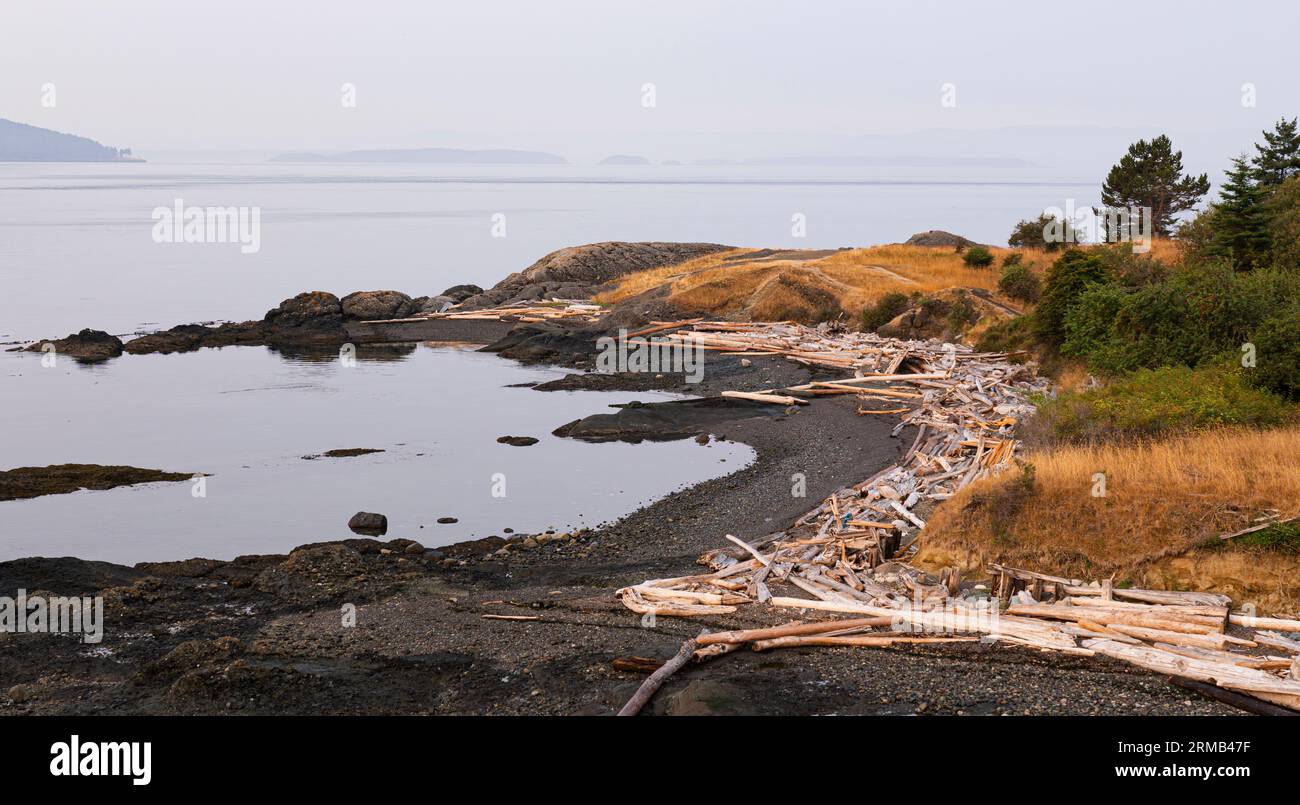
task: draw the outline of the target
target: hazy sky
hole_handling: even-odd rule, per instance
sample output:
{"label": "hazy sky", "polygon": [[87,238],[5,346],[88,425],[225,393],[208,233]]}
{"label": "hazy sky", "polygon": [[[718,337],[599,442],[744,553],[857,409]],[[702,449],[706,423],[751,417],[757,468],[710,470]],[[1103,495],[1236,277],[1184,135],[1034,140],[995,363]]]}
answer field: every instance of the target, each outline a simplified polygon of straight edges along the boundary
{"label": "hazy sky", "polygon": [[[113,145],[146,148],[306,148],[488,146],[617,152],[675,142],[712,141],[761,152],[765,135],[791,139],[903,132],[933,127],[986,128],[1018,124],[1086,125],[1256,132],[1281,115],[1300,115],[1295,37],[1300,28],[1300,4],[1292,2],[890,2],[662,0],[655,2],[434,2],[415,0],[213,0],[197,4],[168,0],[5,0],[0,35],[0,116],[91,137]],[[356,108],[343,108],[340,87],[347,82],[356,86]],[[941,85],[956,85],[956,108],[941,106]],[[1257,107],[1242,107],[1242,84],[1256,85]],[[57,106],[42,107],[42,85],[55,84]],[[642,85],[655,84],[655,108],[642,107]]]}

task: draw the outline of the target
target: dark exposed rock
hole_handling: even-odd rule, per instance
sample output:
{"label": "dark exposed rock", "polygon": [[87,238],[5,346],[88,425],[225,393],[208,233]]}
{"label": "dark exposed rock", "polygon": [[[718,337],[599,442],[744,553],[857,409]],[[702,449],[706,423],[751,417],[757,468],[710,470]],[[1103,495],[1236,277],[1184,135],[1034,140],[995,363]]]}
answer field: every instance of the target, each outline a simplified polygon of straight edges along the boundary
{"label": "dark exposed rock", "polygon": [[162,481],[182,481],[191,479],[192,474],[122,466],[86,464],[64,464],[41,467],[23,467],[0,472],[0,501],[31,498],[47,495],[69,493],[83,489],[106,490],[121,486]]}
{"label": "dark exposed rock", "polygon": [[507,435],[499,437],[496,441],[499,443],[515,446],[531,446],[539,441],[536,437],[522,436],[515,436]]}
{"label": "dark exposed rock", "polygon": [[263,320],[225,324],[215,327],[192,324],[179,326],[132,340],[124,346],[126,351],[135,354],[184,352],[206,347],[217,347],[235,345],[269,345],[279,347],[336,347],[348,341],[343,324],[342,306],[338,297],[326,292],[314,291],[300,294],[285,301],[267,313]]}
{"label": "dark exposed rock", "polygon": [[446,310],[456,304],[454,297],[443,295],[430,297],[426,296],[413,299],[412,304],[413,311],[411,315],[423,313],[438,313]]}
{"label": "dark exposed rock", "polygon": [[134,339],[124,345],[125,351],[132,354],[142,354],[188,352],[204,347],[218,347],[242,344],[259,345],[265,342],[261,322],[225,323],[215,328],[196,324],[181,325]]}
{"label": "dark exposed rock", "polygon": [[357,512],[348,522],[349,529],[356,533],[372,536],[378,536],[386,533],[388,525],[386,515],[366,512]]}
{"label": "dark exposed rock", "polygon": [[120,356],[123,352],[123,341],[103,331],[86,328],[61,340],[41,341],[26,347],[26,351],[35,352],[44,352],[49,350],[48,345],[52,346],[56,355],[65,355],[73,358],[82,363],[96,363]]}
{"label": "dark exposed rock", "polygon": [[515,327],[499,340],[485,347],[482,351],[498,353],[503,356],[526,363],[547,363],[571,366],[577,366],[590,362],[594,349],[594,340],[601,335],[602,331],[566,327],[550,322],[539,322]]}
{"label": "dark exposed rock", "polygon": [[718,423],[744,418],[748,416],[778,416],[785,410],[781,406],[723,397],[697,399],[656,403],[630,402],[614,414],[596,414],[571,422],[556,429],[552,435],[598,442],[607,441],[625,441],[635,443],[645,440],[670,440],[696,436]]}
{"label": "dark exposed rock", "polygon": [[451,298],[455,303],[459,303],[473,296],[483,293],[484,289],[479,286],[472,284],[460,284],[451,287],[442,292],[439,296]]}
{"label": "dark exposed rock", "polygon": [[363,448],[346,448],[344,449],[334,449],[318,454],[313,454],[302,456],[303,460],[313,460],[324,457],[327,458],[345,458],[385,452],[383,449]]}
{"label": "dark exposed rock", "polygon": [[458,522],[458,518],[453,517],[449,516],[445,516],[437,519],[436,523],[443,524],[452,524]]}
{"label": "dark exposed rock", "polygon": [[345,319],[369,321],[407,317],[419,309],[407,294],[391,290],[379,290],[377,291],[360,291],[349,294],[341,299],[341,310]]}
{"label": "dark exposed rock", "polygon": [[266,344],[340,344],[346,342],[341,301],[333,294],[321,291],[313,291],[299,294],[285,301],[267,313],[262,322]]}

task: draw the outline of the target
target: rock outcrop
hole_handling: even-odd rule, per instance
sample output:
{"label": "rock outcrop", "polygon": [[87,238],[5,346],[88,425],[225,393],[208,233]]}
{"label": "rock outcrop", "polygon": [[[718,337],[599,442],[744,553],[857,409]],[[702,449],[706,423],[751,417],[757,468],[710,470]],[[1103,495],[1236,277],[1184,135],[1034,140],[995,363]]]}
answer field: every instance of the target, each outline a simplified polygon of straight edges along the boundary
{"label": "rock outcrop", "polygon": [[358,291],[343,297],[341,301],[341,309],[344,318],[365,321],[371,321],[406,317],[419,310],[418,306],[407,294],[391,290],[379,290],[377,291]]}
{"label": "rock outcrop", "polygon": [[25,348],[29,352],[54,352],[56,356],[61,355],[71,357],[82,363],[97,363],[122,355],[124,347],[123,342],[118,338],[103,331],[88,328],[62,339],[37,342]]}
{"label": "rock outcrop", "polygon": [[342,303],[334,294],[321,291],[300,293],[267,312],[263,320],[224,324],[214,327],[195,324],[181,325],[134,339],[124,345],[125,351],[132,354],[142,354],[186,352],[205,347],[218,347],[236,345],[266,345],[278,347],[301,347],[334,346],[347,342]]}
{"label": "rock outcrop", "polygon": [[549,253],[524,270],[510,275],[489,290],[469,298],[462,305],[468,309],[492,307],[514,302],[553,298],[590,298],[601,286],[625,274],[674,264],[731,248],[723,245],[706,243],[639,242],[603,242],[565,248]]}
{"label": "rock outcrop", "polygon": [[960,235],[941,230],[930,230],[912,235],[904,244],[909,245],[931,247],[966,248],[977,243]]}

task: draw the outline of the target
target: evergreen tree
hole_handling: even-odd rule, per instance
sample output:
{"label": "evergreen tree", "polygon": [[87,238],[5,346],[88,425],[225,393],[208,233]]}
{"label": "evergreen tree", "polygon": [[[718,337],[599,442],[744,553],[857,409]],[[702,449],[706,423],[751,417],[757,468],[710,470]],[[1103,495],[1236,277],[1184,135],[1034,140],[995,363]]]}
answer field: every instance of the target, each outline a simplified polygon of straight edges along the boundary
{"label": "evergreen tree", "polygon": [[1283,118],[1275,126],[1274,131],[1262,131],[1265,141],[1264,145],[1256,144],[1257,154],[1252,161],[1257,182],[1264,187],[1270,189],[1279,185],[1291,176],[1300,175],[1300,130],[1298,130],[1296,117],[1289,121]]}
{"label": "evergreen tree", "polygon": [[1237,269],[1247,269],[1266,262],[1270,244],[1268,229],[1269,222],[1264,203],[1268,194],[1257,180],[1255,173],[1246,155],[1233,158],[1232,167],[1226,174],[1226,179],[1220,190],[1220,201],[1213,206],[1216,213],[1210,253],[1229,258]]}
{"label": "evergreen tree", "polygon": [[1162,135],[1149,141],[1141,140],[1131,145],[1122,160],[1111,168],[1102,186],[1102,201],[1106,207],[1114,209],[1138,208],[1151,210],[1153,235],[1164,237],[1170,235],[1177,214],[1193,208],[1209,190],[1209,182],[1206,173],[1196,177],[1183,173],[1182,153],[1173,151],[1171,142],[1167,136]]}

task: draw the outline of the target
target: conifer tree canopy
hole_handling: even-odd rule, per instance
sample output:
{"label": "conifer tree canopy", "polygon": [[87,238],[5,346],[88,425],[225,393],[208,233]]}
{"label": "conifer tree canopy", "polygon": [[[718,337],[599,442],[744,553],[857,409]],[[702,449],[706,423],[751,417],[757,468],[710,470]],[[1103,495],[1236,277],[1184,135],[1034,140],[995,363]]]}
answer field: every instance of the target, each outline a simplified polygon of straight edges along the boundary
{"label": "conifer tree canopy", "polygon": [[1262,131],[1265,140],[1265,144],[1256,144],[1257,155],[1252,161],[1254,168],[1254,175],[1259,184],[1267,188],[1276,187],[1292,176],[1300,175],[1300,134],[1298,130],[1296,117],[1289,121],[1283,118],[1275,126],[1273,131]]}
{"label": "conifer tree canopy", "polygon": [[1165,134],[1148,141],[1143,139],[1131,145],[1122,159],[1110,169],[1102,188],[1102,201],[1106,207],[1118,209],[1130,208],[1151,209],[1153,235],[1164,237],[1171,233],[1176,215],[1193,208],[1209,190],[1209,182],[1206,174],[1195,177],[1183,173],[1182,152],[1174,151],[1170,140]]}

